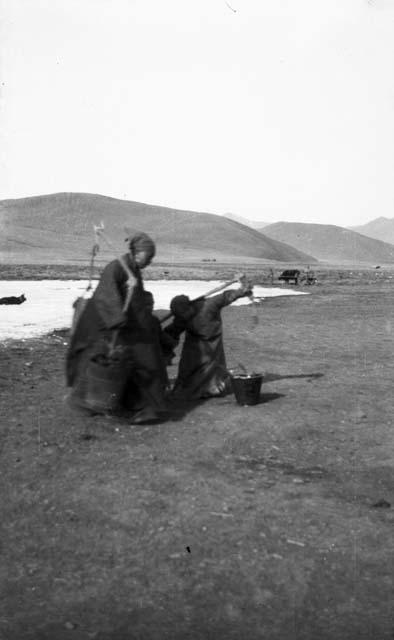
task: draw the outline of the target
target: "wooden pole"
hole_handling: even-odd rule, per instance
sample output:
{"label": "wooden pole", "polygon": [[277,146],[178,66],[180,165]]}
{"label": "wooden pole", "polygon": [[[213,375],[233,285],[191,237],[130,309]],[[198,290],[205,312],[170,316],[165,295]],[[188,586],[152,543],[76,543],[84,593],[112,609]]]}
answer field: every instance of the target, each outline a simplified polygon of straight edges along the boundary
{"label": "wooden pole", "polygon": [[[194,302],[206,298],[227,288],[227,287],[239,282],[239,279],[233,279],[233,280],[221,285],[194,299],[190,302]],[[171,311],[166,315],[160,319],[160,323],[163,323],[173,316],[173,314]]]}

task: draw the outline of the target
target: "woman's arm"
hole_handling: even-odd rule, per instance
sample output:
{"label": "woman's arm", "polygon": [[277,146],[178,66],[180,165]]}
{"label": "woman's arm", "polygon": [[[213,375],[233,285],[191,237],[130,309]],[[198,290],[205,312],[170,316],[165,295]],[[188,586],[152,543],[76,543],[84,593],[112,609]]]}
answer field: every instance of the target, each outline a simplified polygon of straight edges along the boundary
{"label": "woman's arm", "polygon": [[186,328],[186,324],[179,318],[174,318],[172,322],[164,328],[162,329],[163,333],[167,334],[173,341],[175,346],[179,345],[180,335],[184,332]]}
{"label": "woman's arm", "polygon": [[252,287],[248,285],[243,285],[238,289],[231,289],[224,292],[206,300],[206,305],[210,306],[212,309],[216,309],[218,310],[224,307],[229,305],[233,302],[239,298],[252,295]]}

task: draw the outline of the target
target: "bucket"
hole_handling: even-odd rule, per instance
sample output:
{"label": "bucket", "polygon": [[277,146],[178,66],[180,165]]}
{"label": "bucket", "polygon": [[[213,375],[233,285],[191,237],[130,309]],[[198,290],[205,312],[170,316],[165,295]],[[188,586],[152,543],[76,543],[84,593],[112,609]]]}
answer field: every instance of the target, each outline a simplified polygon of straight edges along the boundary
{"label": "bucket", "polygon": [[232,387],[237,403],[241,405],[254,405],[259,402],[261,386],[263,379],[263,374],[237,374],[234,373],[230,374]]}
{"label": "bucket", "polygon": [[86,377],[86,404],[88,408],[100,412],[104,412],[113,411],[120,408],[121,403],[127,380],[127,369],[124,363],[115,361],[104,363],[91,360],[87,368]]}

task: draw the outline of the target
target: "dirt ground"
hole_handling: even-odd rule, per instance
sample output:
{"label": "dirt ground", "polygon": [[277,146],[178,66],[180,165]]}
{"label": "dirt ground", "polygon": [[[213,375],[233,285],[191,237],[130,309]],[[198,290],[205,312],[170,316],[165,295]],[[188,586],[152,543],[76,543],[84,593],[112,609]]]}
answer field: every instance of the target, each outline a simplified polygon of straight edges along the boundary
{"label": "dirt ground", "polygon": [[255,640],[385,640],[394,638],[394,439],[392,391],[394,375],[393,281],[376,280],[335,282],[309,288],[310,295],[270,298],[257,307],[231,307],[224,311],[225,343],[229,367],[239,364],[265,373],[260,404],[248,408],[237,405],[233,396],[202,402],[181,419],[154,426],[134,427],[108,416],[80,417],[64,404],[63,366],[68,332],[57,332],[40,339],[11,342],[1,345],[1,471],[2,498],[0,639],[8,640]]}

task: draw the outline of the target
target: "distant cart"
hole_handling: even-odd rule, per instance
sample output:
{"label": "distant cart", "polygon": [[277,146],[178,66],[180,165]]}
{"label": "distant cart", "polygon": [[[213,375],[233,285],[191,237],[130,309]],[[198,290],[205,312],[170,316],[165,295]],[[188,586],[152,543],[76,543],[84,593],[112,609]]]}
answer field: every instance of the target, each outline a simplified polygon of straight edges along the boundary
{"label": "distant cart", "polygon": [[293,282],[296,286],[298,284],[300,277],[300,271],[296,269],[292,270],[284,270],[278,278],[278,280],[284,281],[285,283],[289,284]]}

